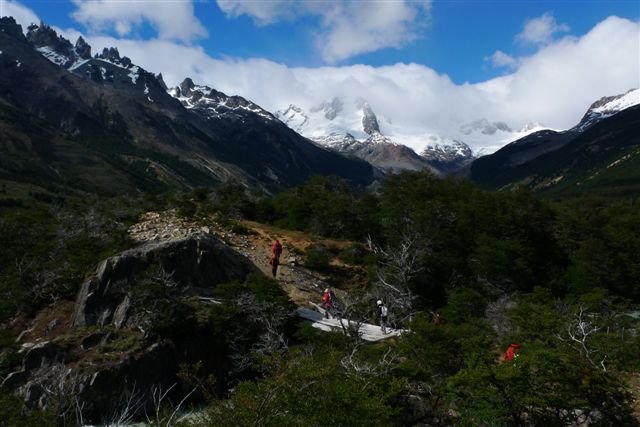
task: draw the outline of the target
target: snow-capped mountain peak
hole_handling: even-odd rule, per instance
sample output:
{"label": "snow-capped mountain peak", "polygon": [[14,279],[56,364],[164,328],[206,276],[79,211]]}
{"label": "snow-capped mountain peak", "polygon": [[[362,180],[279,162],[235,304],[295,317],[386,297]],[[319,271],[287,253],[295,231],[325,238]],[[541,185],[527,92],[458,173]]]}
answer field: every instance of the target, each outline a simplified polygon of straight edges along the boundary
{"label": "snow-capped mountain peak", "polygon": [[233,117],[240,118],[247,112],[255,114],[267,120],[275,120],[273,115],[256,104],[239,96],[229,96],[205,85],[196,85],[191,78],[186,77],[179,86],[172,88],[167,91],[170,95],[179,100],[185,108],[197,110],[209,119],[225,117]]}
{"label": "snow-capped mountain peak", "polygon": [[305,114],[301,108],[291,103],[286,109],[277,111],[274,115],[289,127],[295,131],[304,135],[304,130],[309,120],[308,116]]}
{"label": "snow-capped mountain peak", "polygon": [[34,25],[29,25],[26,37],[29,42],[44,56],[52,62],[62,67],[69,69],[81,63],[91,59],[91,48],[81,36],[77,41],[75,47],[69,40],[57,35],[56,31],[46,25]]}
{"label": "snow-capped mountain peak", "polygon": [[579,123],[572,130],[581,132],[596,122],[613,115],[623,110],[631,107],[640,104],[640,89],[636,88],[637,89],[632,89],[623,94],[612,96],[602,97],[591,105]]}
{"label": "snow-capped mountain peak", "polygon": [[75,74],[83,76],[97,83],[115,85],[122,88],[129,87],[140,92],[149,102],[153,102],[148,85],[159,85],[159,90],[164,90],[165,85],[161,80],[161,76],[155,76],[136,65],[126,56],[121,57],[117,48],[113,47],[103,49],[101,53],[91,56],[91,47],[81,35],[74,45],[67,39],[57,34],[55,30],[44,24],[37,25],[33,24],[28,27],[26,37],[28,42],[35,47],[37,51],[51,62]]}

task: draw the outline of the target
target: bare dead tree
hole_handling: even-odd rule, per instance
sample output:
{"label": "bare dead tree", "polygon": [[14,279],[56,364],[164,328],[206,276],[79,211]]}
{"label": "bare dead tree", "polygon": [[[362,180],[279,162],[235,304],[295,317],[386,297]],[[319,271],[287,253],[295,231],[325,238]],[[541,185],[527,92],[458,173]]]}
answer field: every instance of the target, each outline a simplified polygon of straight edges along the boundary
{"label": "bare dead tree", "polygon": [[106,420],[105,425],[108,427],[113,427],[125,425],[132,423],[137,416],[141,413],[144,407],[144,403],[145,399],[143,394],[137,388],[136,383],[135,382],[130,390],[126,389],[121,396],[119,401],[108,418]]}
{"label": "bare dead tree", "polygon": [[148,423],[153,426],[161,427],[169,427],[174,425],[182,407],[189,397],[199,388],[196,386],[188,393],[176,404],[171,401],[168,396],[171,391],[178,384],[175,383],[165,390],[161,385],[153,386],[151,390],[151,405],[152,413],[150,414],[145,411],[145,416]]}
{"label": "bare dead tree", "polygon": [[175,289],[178,285],[174,278],[175,271],[168,272],[163,266],[160,266],[152,272],[150,279],[151,280],[161,285],[165,288],[170,289]]}
{"label": "bare dead tree", "polygon": [[346,294],[340,298],[340,310],[336,313],[344,335],[350,338],[352,345],[357,345],[362,342],[361,333],[361,326],[373,315],[372,297],[369,292],[357,294]]}
{"label": "bare dead tree", "polygon": [[79,373],[75,370],[66,366],[63,362],[58,362],[49,367],[45,368],[46,372],[40,379],[39,384],[45,397],[46,406],[60,419],[61,424],[65,426],[78,424],[83,425],[83,412],[85,404],[80,395],[82,390],[83,382]]}
{"label": "bare dead tree", "polygon": [[239,310],[247,321],[254,325],[256,329],[242,328],[236,331],[230,344],[230,358],[233,364],[233,371],[239,373],[251,367],[255,361],[255,357],[287,352],[288,348],[288,341],[283,331],[283,323],[293,314],[272,303],[258,300],[253,294],[243,293],[236,297],[232,302]]}
{"label": "bare dead tree", "polygon": [[589,315],[584,307],[580,305],[577,311],[573,316],[570,323],[567,325],[566,336],[556,334],[557,339],[570,343],[572,347],[582,355],[595,369],[601,369],[606,372],[605,361],[608,355],[603,355],[597,363],[595,356],[600,351],[592,347],[589,342],[593,335],[599,332],[602,329],[593,322],[597,320],[596,315]]}
{"label": "bare dead tree", "polygon": [[340,363],[343,368],[358,375],[378,377],[388,374],[394,365],[398,358],[397,354],[393,352],[391,347],[388,347],[386,351],[381,358],[378,359],[376,363],[371,363],[358,360],[357,354],[363,344],[361,340],[360,342],[353,346],[350,352],[341,359]]}
{"label": "bare dead tree", "polygon": [[389,310],[392,323],[401,323],[412,318],[415,313],[414,307],[416,298],[409,286],[411,280],[425,270],[422,261],[425,252],[417,243],[416,238],[404,235],[398,246],[385,249],[377,246],[368,237],[368,245],[374,248],[374,252],[382,256],[375,283],[376,287],[372,292],[373,298],[384,300]]}

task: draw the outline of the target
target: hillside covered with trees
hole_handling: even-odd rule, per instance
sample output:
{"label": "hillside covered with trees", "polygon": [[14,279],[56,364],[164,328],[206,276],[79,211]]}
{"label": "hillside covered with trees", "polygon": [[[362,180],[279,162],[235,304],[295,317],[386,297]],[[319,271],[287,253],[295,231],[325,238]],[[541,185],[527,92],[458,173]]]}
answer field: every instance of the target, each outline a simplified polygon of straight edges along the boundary
{"label": "hillside covered with trees", "polygon": [[[329,238],[343,242],[339,248],[318,243],[309,245],[299,254],[305,267],[331,278],[344,316],[376,324],[375,301],[382,298],[389,307],[392,326],[407,330],[399,337],[370,345],[354,334],[320,332],[295,316],[295,305],[277,281],[255,273],[239,281],[213,286],[212,297],[225,303],[204,306],[149,271],[133,278],[132,311],[154,313],[150,331],[94,325],[90,331],[115,335],[101,351],[141,349],[160,338],[179,348],[190,334],[232,357],[228,369],[207,368],[208,360],[185,359],[174,381],[180,387],[154,406],[151,392],[126,416],[162,425],[463,425],[509,426],[514,425],[638,425],[640,264],[640,212],[636,201],[585,198],[560,201],[545,200],[527,191],[487,192],[465,180],[436,178],[427,173],[406,172],[389,177],[375,193],[354,192],[340,179],[315,177],[303,185],[272,196],[255,199],[231,184],[187,194],[85,200],[39,192],[24,186],[4,185],[0,221],[1,332],[0,375],[4,378],[24,363],[18,335],[35,317],[70,306],[84,278],[99,261],[136,245],[126,231],[145,211],[175,208],[181,217],[202,225],[215,223],[235,235],[252,234],[251,223],[295,231],[313,241]],[[47,405],[25,406],[4,387],[0,409],[1,425],[78,425],[78,405],[49,398]],[[64,333],[47,338],[63,347],[77,345],[79,329],[65,325]],[[90,356],[74,349],[74,360],[66,360],[67,366],[80,366]],[[504,351],[513,343],[521,345],[514,360],[504,360]],[[110,414],[93,411],[92,422],[111,422]],[[182,419],[175,411],[177,407],[193,415]],[[362,272],[355,281],[350,271]]]}

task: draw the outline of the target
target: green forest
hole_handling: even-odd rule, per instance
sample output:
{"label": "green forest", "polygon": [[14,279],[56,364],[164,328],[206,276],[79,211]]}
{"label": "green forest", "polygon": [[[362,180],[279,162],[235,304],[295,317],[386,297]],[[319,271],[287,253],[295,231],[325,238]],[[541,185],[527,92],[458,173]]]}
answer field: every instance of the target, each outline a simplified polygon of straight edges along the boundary
{"label": "green forest", "polygon": [[[84,277],[101,259],[133,246],[126,229],[145,211],[176,208],[181,216],[204,223],[211,217],[234,233],[247,232],[242,220],[300,232],[313,238],[331,238],[346,242],[346,250],[316,245],[303,254],[309,267],[331,276],[333,286],[352,297],[342,305],[348,314],[376,324],[375,299],[382,298],[388,303],[392,326],[406,330],[400,337],[366,344],[356,334],[324,333],[295,317],[295,306],[275,280],[255,274],[240,282],[216,286],[214,296],[236,304],[203,308],[169,294],[161,294],[167,304],[155,322],[154,336],[190,334],[190,322],[196,322],[221,349],[234,349],[244,356],[244,368],[225,389],[214,375],[200,374],[198,363],[181,367],[180,382],[198,389],[197,396],[184,404],[197,415],[178,419],[169,406],[144,421],[151,425],[253,426],[449,426],[631,426],[640,424],[640,208],[638,200],[584,197],[561,200],[545,198],[524,189],[508,192],[489,192],[462,178],[437,178],[425,172],[404,172],[389,177],[374,190],[353,189],[337,178],[314,177],[305,184],[271,196],[257,196],[231,184],[184,193],[108,198],[45,194],[19,186],[3,186],[0,203],[0,376],[4,378],[21,363],[15,323],[24,323],[42,309],[73,300]],[[0,425],[72,425],[77,422],[61,416],[63,406],[50,405],[46,410],[27,407],[5,390],[0,397]],[[366,273],[356,286],[329,261],[335,258]],[[143,305],[162,293],[149,286],[138,302]],[[505,360],[503,355],[512,342],[520,345],[515,360]],[[279,345],[262,345],[261,337],[269,333],[279,337]],[[258,321],[268,315],[269,327]],[[237,338],[242,333],[241,351]]]}

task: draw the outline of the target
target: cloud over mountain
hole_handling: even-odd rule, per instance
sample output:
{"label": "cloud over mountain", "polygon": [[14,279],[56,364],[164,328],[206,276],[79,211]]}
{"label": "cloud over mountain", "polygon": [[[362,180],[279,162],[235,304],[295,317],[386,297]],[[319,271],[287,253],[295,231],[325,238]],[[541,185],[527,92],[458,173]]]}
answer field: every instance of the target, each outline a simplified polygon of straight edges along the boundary
{"label": "cloud over mountain", "polygon": [[97,32],[114,29],[117,34],[122,37],[130,35],[134,29],[146,22],[153,26],[157,30],[158,38],[163,39],[190,42],[198,38],[207,36],[208,32],[195,15],[192,1],[158,1],[154,2],[142,1],[77,0],[73,0],[77,8],[73,15],[75,19],[93,32]]}
{"label": "cloud over mountain", "polygon": [[399,48],[420,36],[419,30],[426,25],[431,5],[431,0],[407,1],[403,0],[393,1],[358,1],[338,0],[330,2],[279,0],[260,2],[253,0],[217,0],[218,5],[230,18],[245,15],[252,17],[259,25],[268,25],[283,20],[292,20],[310,15],[319,21],[318,29],[314,29],[317,49],[328,63],[333,63],[360,54],[387,48]]}

